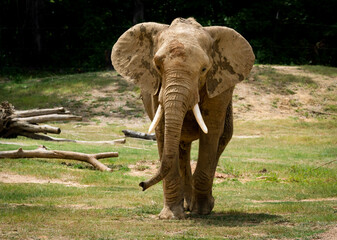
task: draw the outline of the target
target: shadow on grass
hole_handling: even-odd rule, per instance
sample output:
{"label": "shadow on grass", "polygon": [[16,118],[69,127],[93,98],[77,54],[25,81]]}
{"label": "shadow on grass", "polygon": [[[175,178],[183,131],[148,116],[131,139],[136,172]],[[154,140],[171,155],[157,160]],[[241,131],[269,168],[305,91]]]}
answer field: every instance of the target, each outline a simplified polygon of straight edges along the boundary
{"label": "shadow on grass", "polygon": [[236,227],[237,226],[254,226],[263,223],[267,222],[282,223],[287,221],[284,218],[278,215],[267,214],[263,213],[249,213],[237,211],[230,211],[228,212],[222,212],[212,213],[209,215],[201,215],[191,214],[189,217],[190,219],[205,225],[228,226]]}

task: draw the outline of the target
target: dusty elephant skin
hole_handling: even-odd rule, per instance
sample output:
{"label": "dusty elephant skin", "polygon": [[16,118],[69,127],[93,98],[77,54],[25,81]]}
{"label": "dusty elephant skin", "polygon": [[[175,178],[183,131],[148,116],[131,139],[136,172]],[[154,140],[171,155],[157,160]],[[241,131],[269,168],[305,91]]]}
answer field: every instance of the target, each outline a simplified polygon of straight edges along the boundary
{"label": "dusty elephant skin", "polygon": [[[209,214],[214,206],[214,199],[212,195],[212,184],[218,160],[232,136],[233,129],[232,106],[232,95],[235,84],[241,81],[249,74],[255,59],[251,46],[241,35],[234,30],[226,27],[203,27],[192,18],[187,19],[177,18],[169,25],[148,22],[136,25],[125,32],[114,45],[111,57],[114,68],[125,78],[133,81],[140,86],[145,109],[153,123],[149,130],[155,129],[161,165],[159,171],[150,179],[139,184],[145,190],[163,179],[164,201],[164,206],[158,217],[164,219],[185,218],[185,210],[200,214]],[[190,162],[191,143],[199,138],[199,154],[196,169],[192,177]]]}

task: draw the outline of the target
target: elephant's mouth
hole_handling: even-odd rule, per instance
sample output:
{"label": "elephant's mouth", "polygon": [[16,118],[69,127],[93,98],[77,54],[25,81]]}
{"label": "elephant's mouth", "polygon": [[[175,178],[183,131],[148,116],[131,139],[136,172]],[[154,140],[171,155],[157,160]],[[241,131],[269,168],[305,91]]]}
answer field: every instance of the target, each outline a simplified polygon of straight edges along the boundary
{"label": "elephant's mouth", "polygon": [[[197,122],[199,125],[202,131],[206,134],[208,133],[208,129],[205,123],[201,114],[200,109],[198,104],[196,104],[193,108],[193,112]],[[152,133],[157,126],[161,119],[163,115],[163,109],[161,105],[159,105],[157,109],[156,113],[152,122],[149,128],[148,133]]]}

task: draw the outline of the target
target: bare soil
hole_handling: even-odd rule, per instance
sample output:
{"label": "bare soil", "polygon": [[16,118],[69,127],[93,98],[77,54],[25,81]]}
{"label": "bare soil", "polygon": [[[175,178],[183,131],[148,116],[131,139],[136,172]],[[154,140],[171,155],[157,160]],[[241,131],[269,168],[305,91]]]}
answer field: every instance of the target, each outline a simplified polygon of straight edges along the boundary
{"label": "bare soil", "polygon": [[336,240],[337,238],[337,226],[330,228],[329,230],[321,234],[320,234],[313,239],[329,240]]}
{"label": "bare soil", "polygon": [[[334,102],[327,103],[328,99],[325,97],[328,95],[337,95],[337,78],[308,72],[301,68],[296,66],[276,66],[278,65],[268,66],[260,65],[254,67],[250,75],[247,80],[242,82],[235,87],[234,94],[234,99],[233,103],[234,107],[234,114],[235,118],[248,120],[255,119],[278,119],[287,118],[291,116],[294,117],[306,118],[314,114],[324,114],[326,112],[325,107],[328,104],[337,104]],[[272,86],[260,88],[262,87],[257,84],[254,76],[265,70],[270,68],[280,74],[289,75],[293,75],[297,77],[306,77],[312,80],[317,86],[316,88],[308,87],[294,83],[289,83],[287,87],[292,94],[281,93],[274,91]]]}
{"label": "bare soil", "polygon": [[91,186],[89,185],[85,185],[81,184],[71,181],[56,179],[48,179],[38,178],[34,176],[25,175],[21,175],[3,172],[0,172],[0,182],[13,184],[24,183],[44,184],[60,184],[71,187],[76,187],[83,188]]}

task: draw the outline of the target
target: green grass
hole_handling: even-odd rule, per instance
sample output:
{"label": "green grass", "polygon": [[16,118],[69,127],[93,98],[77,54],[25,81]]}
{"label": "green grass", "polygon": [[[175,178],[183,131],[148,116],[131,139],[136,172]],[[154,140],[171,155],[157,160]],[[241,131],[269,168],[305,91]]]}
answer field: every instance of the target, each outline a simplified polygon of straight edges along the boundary
{"label": "green grass", "polygon": [[[234,136],[219,161],[217,172],[229,177],[215,179],[213,193],[216,202],[213,212],[208,216],[188,215],[187,219],[178,221],[163,221],[156,218],[162,207],[163,201],[162,187],[159,183],[143,193],[137,184],[148,177],[131,175],[131,166],[140,161],[135,170],[142,171],[149,171],[148,162],[158,162],[157,146],[155,142],[128,138],[125,145],[85,144],[37,141],[21,137],[8,140],[0,139],[12,144],[0,144],[0,151],[19,149],[34,149],[43,144],[51,149],[92,153],[116,151],[120,153],[118,158],[101,159],[103,163],[115,170],[111,173],[95,171],[89,164],[69,160],[35,159],[0,159],[0,176],[5,173],[19,175],[37,179],[49,179],[51,183],[3,183],[0,179],[0,239],[200,239],[314,239],[319,234],[336,225],[337,221],[336,209],[337,203],[337,162],[333,162],[337,156],[337,122],[334,116],[322,119],[318,118],[303,119],[293,118],[278,120],[235,120],[234,125]],[[137,95],[140,91],[131,84],[127,85],[123,80],[106,72],[73,75],[47,76],[40,78],[24,78],[14,81],[5,81],[0,84],[0,101],[7,100],[21,109],[70,105],[74,107],[102,107],[112,96],[115,101],[123,98],[117,93]],[[59,137],[82,140],[108,140],[122,138],[121,130],[128,128],[128,123],[139,120],[131,110],[137,113],[139,105],[128,98],[125,103],[131,113],[124,113],[133,118],[120,124],[111,122],[103,123],[93,115],[90,122],[50,123],[60,127],[62,131]],[[271,77],[276,73],[267,70],[259,75],[256,81],[272,90],[276,81],[282,92],[286,93],[285,81],[289,81],[298,86],[315,89],[309,79],[290,79],[286,76]],[[115,88],[113,94],[95,97],[91,93],[91,89],[104,89],[112,84]],[[191,160],[196,160],[198,155],[198,142],[194,142],[192,148]],[[149,123],[136,125],[134,130],[146,132]],[[53,183],[53,179],[78,184],[75,186]]]}
{"label": "green grass", "polygon": [[[144,113],[141,101],[138,96],[140,91],[134,84],[126,82],[123,78],[117,76],[116,72],[96,72],[79,74],[63,75],[57,75],[44,73],[43,77],[21,76],[16,76],[13,81],[0,75],[0,102],[5,101],[10,102],[16,109],[20,110],[36,108],[50,108],[60,106],[65,107],[76,114],[79,113],[86,118],[90,118],[94,116],[102,116],[109,117],[113,113],[117,113],[123,117],[135,115],[139,117],[143,117]],[[126,102],[127,110],[120,111],[119,107],[110,105],[118,98],[122,102]],[[98,89],[103,96],[92,96],[91,92]],[[127,99],[132,99],[133,103],[127,103]],[[113,86],[113,92],[108,88]]]}
{"label": "green grass", "polygon": [[7,100],[19,109],[26,109],[40,107],[60,106],[76,104],[81,105],[81,101],[71,102],[68,98],[75,95],[80,95],[84,92],[89,90],[93,87],[102,87],[111,83],[111,78],[99,76],[99,73],[88,73],[84,74],[79,74],[59,76],[51,76],[40,78],[29,78],[19,81],[5,81],[0,89],[0,94],[1,98],[0,101]]}
{"label": "green grass", "polygon": [[[129,165],[143,160],[157,161],[156,142],[128,139],[126,145],[87,145],[71,143],[52,143],[21,138],[10,141],[18,144],[23,143],[28,145],[24,149],[33,149],[42,144],[52,149],[69,150],[90,153],[110,151],[118,151],[121,157],[101,160],[106,164],[114,168],[114,172],[106,173],[93,170],[88,164],[65,160],[25,159],[4,159],[0,161],[0,171],[45,179],[58,179],[91,186],[85,188],[71,187],[59,184],[16,184],[0,183],[0,222],[2,239],[23,239],[40,237],[74,239],[133,239],[137,238],[156,239],[163,237],[170,239],[193,239],[197,238],[214,239],[265,239],[276,238],[311,239],[337,222],[336,209],[337,200],[328,200],[337,196],[337,166],[336,162],[324,166],[320,166],[335,159],[337,155],[337,124],[335,120],[314,120],[309,122],[295,119],[281,120],[235,121],[235,135],[220,159],[218,172],[233,176],[215,184],[213,191],[216,201],[213,213],[208,216],[189,215],[185,221],[162,221],[155,218],[162,208],[162,193],[161,183],[142,193],[137,184],[146,177],[131,177]],[[78,128],[77,134],[83,138],[110,139],[118,135],[119,127],[108,125],[104,126],[91,125]],[[8,145],[0,144],[0,150],[17,149],[18,145]],[[193,144],[192,161],[197,159],[197,144]],[[240,138],[235,136],[256,134],[261,136],[257,138]],[[61,129],[72,129],[72,123],[61,124]],[[146,166],[140,165],[137,170],[148,170]],[[62,136],[72,137],[64,131]],[[93,134],[93,129],[102,129]],[[111,137],[107,136],[105,132],[111,132]],[[313,201],[301,201],[306,199]],[[66,165],[62,162],[71,163]]]}
{"label": "green grass", "polygon": [[315,89],[318,87],[317,83],[309,77],[305,76],[299,76],[291,74],[287,74],[278,72],[273,68],[271,66],[263,67],[256,66],[256,72],[253,76],[255,86],[256,84],[263,89],[264,89],[273,93],[277,93],[285,95],[293,95],[297,91],[291,88],[301,87]]}
{"label": "green grass", "polygon": [[337,75],[337,69],[333,67],[322,66],[316,65],[303,65],[305,66],[301,66],[301,68],[306,70],[307,71],[314,73],[323,75],[331,77],[336,77]]}

